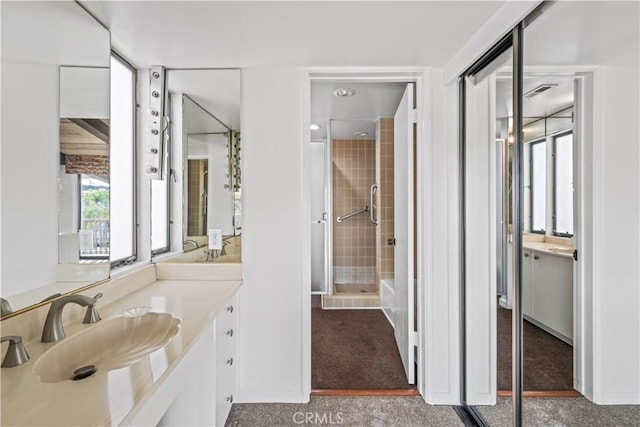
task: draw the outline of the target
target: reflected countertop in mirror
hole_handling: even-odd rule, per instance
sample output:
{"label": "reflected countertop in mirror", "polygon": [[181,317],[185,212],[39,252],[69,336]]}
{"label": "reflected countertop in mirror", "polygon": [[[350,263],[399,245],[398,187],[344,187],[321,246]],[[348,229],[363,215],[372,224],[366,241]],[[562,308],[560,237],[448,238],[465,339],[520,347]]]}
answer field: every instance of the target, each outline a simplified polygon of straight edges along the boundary
{"label": "reflected countertop in mirror", "polygon": [[[81,240],[82,188],[77,178],[74,183],[67,179],[71,170],[64,157],[67,153],[83,157],[75,166],[90,165],[85,171],[90,179],[108,182],[108,158],[110,33],[76,2],[1,2],[2,35],[2,186],[1,295],[4,308],[14,313],[27,308],[52,295],[67,293],[108,278],[110,269],[108,252],[87,258],[81,252],[89,240],[104,246],[107,231],[101,236],[86,231]],[[103,229],[108,230],[108,206],[101,218]],[[99,161],[93,161],[98,153],[104,157]]]}

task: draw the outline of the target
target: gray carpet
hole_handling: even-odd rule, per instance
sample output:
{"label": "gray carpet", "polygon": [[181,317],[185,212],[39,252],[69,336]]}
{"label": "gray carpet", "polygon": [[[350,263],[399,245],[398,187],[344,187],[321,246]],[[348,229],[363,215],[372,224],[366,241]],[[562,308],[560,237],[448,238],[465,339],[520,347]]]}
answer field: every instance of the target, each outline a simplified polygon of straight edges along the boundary
{"label": "gray carpet", "polygon": [[446,427],[463,426],[463,424],[450,406],[428,406],[420,396],[414,397],[312,397],[309,404],[234,404],[225,426],[270,427],[310,425],[326,425],[386,427],[414,427],[441,426]]}
{"label": "gray carpet", "polygon": [[[523,403],[523,424],[528,427],[545,427],[549,426],[560,427],[640,427],[640,406],[634,405],[610,405],[604,406],[593,404],[583,397],[577,398],[524,398]],[[476,407],[490,426],[512,426],[512,402],[510,398],[498,398],[497,406],[480,406]]]}

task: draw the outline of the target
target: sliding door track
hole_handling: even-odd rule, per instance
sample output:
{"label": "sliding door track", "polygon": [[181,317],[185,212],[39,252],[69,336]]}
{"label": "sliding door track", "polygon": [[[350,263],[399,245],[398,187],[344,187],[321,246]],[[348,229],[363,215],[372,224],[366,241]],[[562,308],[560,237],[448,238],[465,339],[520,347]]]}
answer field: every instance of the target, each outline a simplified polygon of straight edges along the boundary
{"label": "sliding door track", "polygon": [[484,419],[478,411],[473,407],[465,405],[460,405],[458,406],[452,406],[453,409],[459,417],[466,427],[487,427],[488,425]]}

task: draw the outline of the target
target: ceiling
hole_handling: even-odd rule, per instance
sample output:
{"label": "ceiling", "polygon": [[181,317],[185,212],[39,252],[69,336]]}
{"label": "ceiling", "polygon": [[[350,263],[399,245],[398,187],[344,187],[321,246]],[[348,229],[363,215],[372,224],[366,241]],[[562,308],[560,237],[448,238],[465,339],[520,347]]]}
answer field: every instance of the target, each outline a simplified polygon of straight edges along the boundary
{"label": "ceiling", "polygon": [[[210,113],[215,116],[227,126],[235,130],[240,130],[240,70],[167,70],[167,86],[170,93],[179,95],[186,94]],[[188,114],[185,114],[187,122],[186,124],[189,133],[221,131],[225,128],[200,108],[193,105]],[[180,102],[180,99],[172,99],[172,102]]]}
{"label": "ceiling", "polygon": [[[557,85],[548,90],[530,98],[523,98],[523,113],[526,123],[540,117],[546,117],[573,105],[574,103],[574,78],[568,77],[527,77],[525,74],[523,85],[523,93],[526,93],[532,89],[544,84],[550,84]],[[496,85],[496,118],[499,119],[508,117],[512,117],[512,82],[511,78],[498,78]]]}
{"label": "ceiling", "polygon": [[[327,124],[331,120],[331,132],[332,138],[346,139],[369,138],[375,138],[376,119],[380,117],[393,117],[403,94],[406,83],[389,82],[385,83],[357,83],[346,81],[328,81],[316,80],[311,82],[311,123],[319,125],[320,130],[311,130],[311,138],[314,140],[327,138]],[[339,88],[346,88],[354,90],[355,94],[350,97],[338,97],[333,95],[334,90]],[[360,131],[366,131],[368,135],[361,137],[354,135]]]}
{"label": "ceiling", "polygon": [[110,28],[115,49],[140,69],[160,64],[170,68],[191,67],[309,66],[443,66],[504,2],[500,1],[355,1],[348,2],[322,1],[83,1],[83,5]]}

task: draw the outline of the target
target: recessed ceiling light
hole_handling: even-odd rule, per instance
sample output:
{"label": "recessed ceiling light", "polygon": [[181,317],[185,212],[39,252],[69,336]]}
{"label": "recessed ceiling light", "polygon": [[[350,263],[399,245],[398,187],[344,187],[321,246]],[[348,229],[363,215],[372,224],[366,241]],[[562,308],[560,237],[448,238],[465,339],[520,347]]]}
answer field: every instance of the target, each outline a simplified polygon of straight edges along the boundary
{"label": "recessed ceiling light", "polygon": [[333,95],[339,97],[349,97],[355,95],[355,90],[348,88],[339,88],[333,91]]}
{"label": "recessed ceiling light", "polygon": [[310,127],[311,130],[318,130],[320,129],[320,125],[316,124],[311,124]]}
{"label": "recessed ceiling light", "polygon": [[355,133],[355,136],[361,137],[368,136],[368,132],[363,131],[359,131]]}

